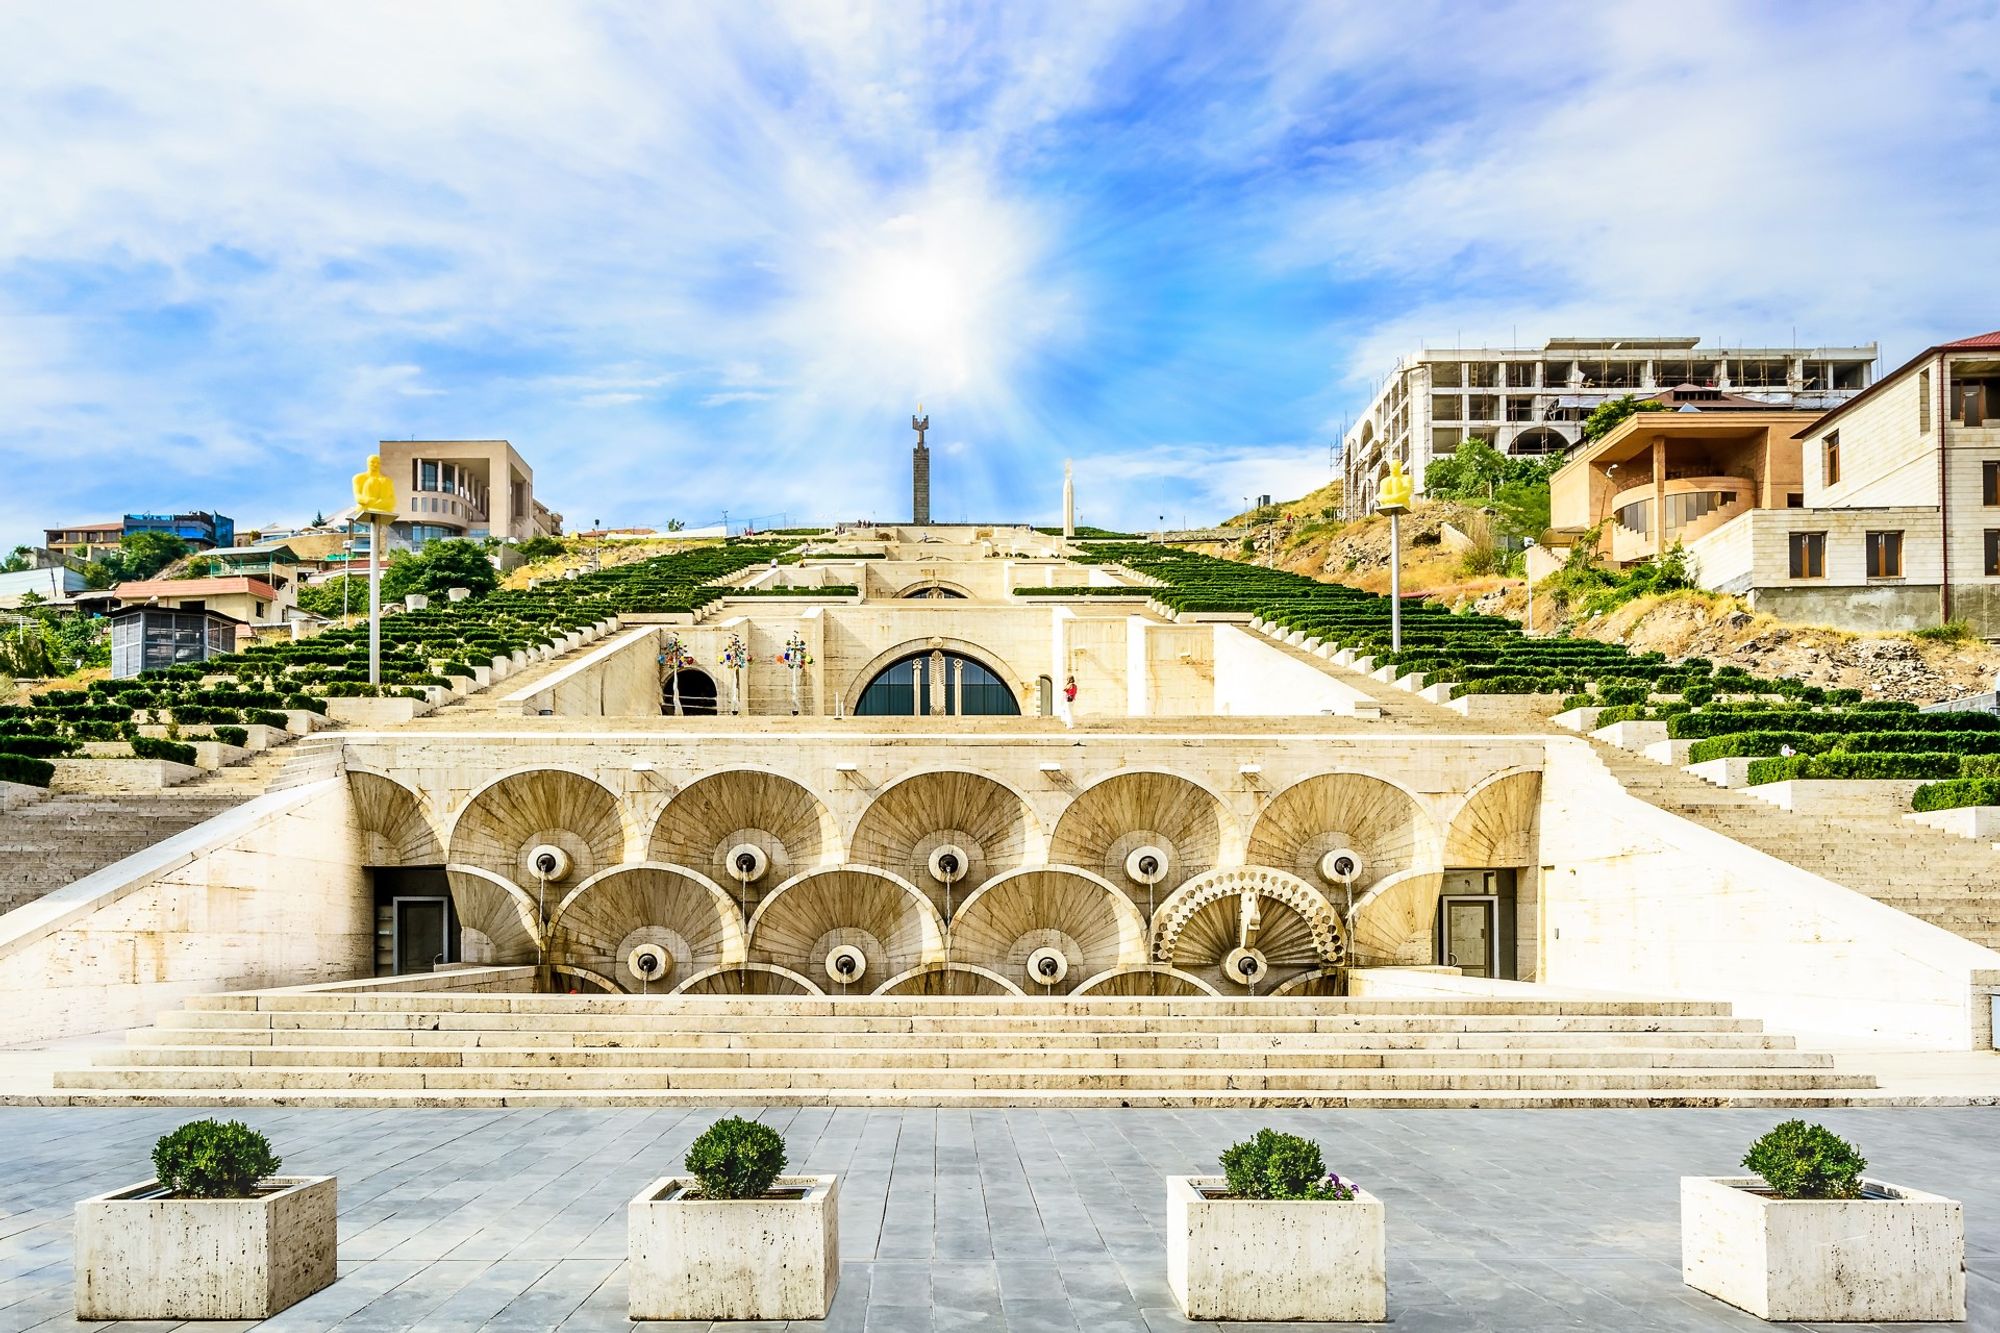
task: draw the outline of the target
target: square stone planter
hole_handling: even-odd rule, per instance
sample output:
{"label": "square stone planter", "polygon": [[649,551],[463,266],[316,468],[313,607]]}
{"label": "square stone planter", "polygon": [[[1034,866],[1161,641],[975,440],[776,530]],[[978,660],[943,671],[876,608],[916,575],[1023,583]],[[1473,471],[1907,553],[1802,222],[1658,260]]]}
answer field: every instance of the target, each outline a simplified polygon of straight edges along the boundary
{"label": "square stone planter", "polygon": [[1380,1322],[1386,1318],[1385,1211],[1380,1199],[1362,1190],[1350,1201],[1272,1201],[1209,1197],[1225,1187],[1222,1177],[1167,1176],[1168,1284],[1187,1318],[1259,1322],[1300,1321]]}
{"label": "square stone planter", "polygon": [[837,1176],[781,1176],[767,1198],[711,1201],[695,1197],[692,1177],[668,1176],[654,1182],[630,1203],[628,1215],[629,1316],[635,1320],[824,1320],[838,1283]]}
{"label": "square stone planter", "polygon": [[1766,1320],[1821,1322],[1957,1321],[1966,1318],[1963,1216],[1959,1202],[1864,1177],[1865,1198],[1850,1200],[1796,1200],[1773,1197],[1756,1177],[1681,1178],[1682,1268],[1686,1284]]}
{"label": "square stone planter", "polygon": [[264,1182],[271,1192],[240,1200],[166,1198],[157,1179],[81,1201],[75,1209],[75,1315],[84,1320],[243,1320],[268,1318],[332,1283],[336,1275],[337,1197],[335,1177],[279,1177]]}

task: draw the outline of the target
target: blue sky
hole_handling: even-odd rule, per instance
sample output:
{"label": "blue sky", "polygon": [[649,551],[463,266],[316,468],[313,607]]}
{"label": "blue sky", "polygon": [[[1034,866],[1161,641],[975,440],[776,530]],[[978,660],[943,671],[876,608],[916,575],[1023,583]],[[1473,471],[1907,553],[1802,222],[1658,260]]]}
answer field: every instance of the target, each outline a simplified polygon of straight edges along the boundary
{"label": "blue sky", "polygon": [[931,412],[936,517],[1054,519],[1064,457],[1076,458],[1081,519],[1112,526],[1219,517],[1256,492],[1296,494],[1328,479],[1328,447],[1398,354],[1422,344],[1605,333],[1689,333],[1729,342],[1879,343],[1891,363],[1936,340],[2000,327],[2000,15],[1993,4],[1258,3],[742,4],[123,5],[85,2],[0,9],[0,542],[130,509],[221,508],[247,526],[334,511],[374,439],[506,436],[536,467],[538,492],[576,526],[784,514],[793,522],[904,513],[910,410]]}

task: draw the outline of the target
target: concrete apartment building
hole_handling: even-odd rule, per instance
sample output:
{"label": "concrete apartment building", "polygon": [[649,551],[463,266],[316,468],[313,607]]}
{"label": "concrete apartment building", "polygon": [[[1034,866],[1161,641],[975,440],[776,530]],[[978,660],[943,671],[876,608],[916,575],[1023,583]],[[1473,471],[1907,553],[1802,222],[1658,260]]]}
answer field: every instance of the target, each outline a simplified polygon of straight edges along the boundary
{"label": "concrete apartment building", "polygon": [[179,537],[200,551],[231,547],[235,541],[234,521],[226,515],[205,511],[164,514],[130,513],[113,522],[63,525],[44,529],[44,548],[61,555],[88,561],[97,552],[118,547],[123,536],[141,532],[160,532]]}
{"label": "concrete apartment building", "polygon": [[421,441],[380,441],[383,472],[394,481],[400,508],[389,530],[389,546],[414,547],[439,538],[486,538],[519,541],[542,535],[560,535],[562,518],[534,498],[533,470],[507,440]]}
{"label": "concrete apartment building", "polygon": [[1402,358],[1342,443],[1346,506],[1350,518],[1369,512],[1377,484],[1393,459],[1401,459],[1422,492],[1424,469],[1435,456],[1452,453],[1466,438],[1479,437],[1510,455],[1562,453],[1580,441],[1582,422],[1603,402],[1627,394],[1641,396],[1684,385],[1736,394],[1779,408],[1830,409],[1868,388],[1877,351],[1875,345],[1840,348],[1704,348],[1696,337],[1558,337],[1537,348],[1428,349]]}

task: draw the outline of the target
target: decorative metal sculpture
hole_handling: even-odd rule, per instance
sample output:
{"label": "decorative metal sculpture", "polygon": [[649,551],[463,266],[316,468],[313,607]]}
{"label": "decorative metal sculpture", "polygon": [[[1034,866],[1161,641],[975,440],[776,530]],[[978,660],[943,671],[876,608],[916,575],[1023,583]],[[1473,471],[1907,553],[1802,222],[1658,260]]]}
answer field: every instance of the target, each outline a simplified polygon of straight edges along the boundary
{"label": "decorative metal sculpture", "polygon": [[717,662],[724,672],[730,688],[730,711],[734,714],[742,713],[743,675],[750,665],[751,657],[749,649],[740,634],[732,633],[718,655]]}
{"label": "decorative metal sculpture", "polygon": [[802,636],[795,631],[787,641],[782,652],[775,660],[790,671],[790,687],[791,713],[796,716],[801,712],[800,681],[804,669],[813,664],[813,659]]}
{"label": "decorative metal sculpture", "polygon": [[679,674],[682,670],[693,666],[696,660],[687,650],[679,636],[669,634],[662,645],[658,660],[671,692],[673,716],[684,716],[679,690]]}

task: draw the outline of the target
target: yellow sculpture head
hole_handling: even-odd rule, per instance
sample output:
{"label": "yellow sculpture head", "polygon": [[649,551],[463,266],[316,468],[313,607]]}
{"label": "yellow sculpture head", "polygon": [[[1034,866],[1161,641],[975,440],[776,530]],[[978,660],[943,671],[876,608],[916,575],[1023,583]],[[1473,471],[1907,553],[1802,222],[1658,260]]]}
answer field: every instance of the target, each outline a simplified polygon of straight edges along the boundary
{"label": "yellow sculpture head", "polygon": [[1405,472],[1401,460],[1392,460],[1389,473],[1382,480],[1378,488],[1376,508],[1382,512],[1403,512],[1410,508],[1414,495],[1414,480]]}
{"label": "yellow sculpture head", "polygon": [[366,472],[354,475],[353,486],[356,507],[362,514],[395,514],[397,507],[393,482],[382,471],[379,453],[369,456]]}

